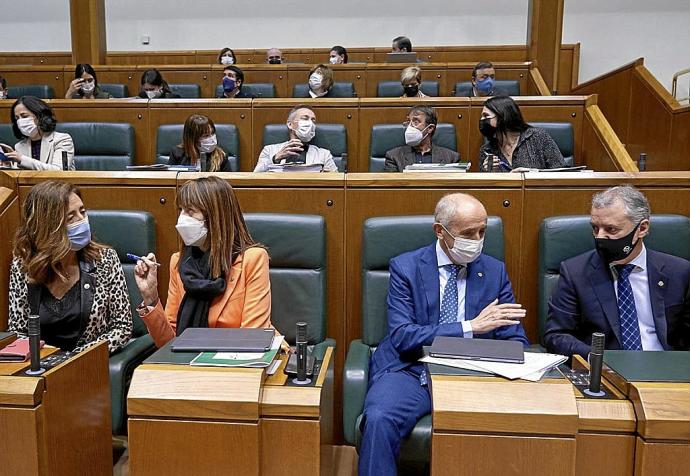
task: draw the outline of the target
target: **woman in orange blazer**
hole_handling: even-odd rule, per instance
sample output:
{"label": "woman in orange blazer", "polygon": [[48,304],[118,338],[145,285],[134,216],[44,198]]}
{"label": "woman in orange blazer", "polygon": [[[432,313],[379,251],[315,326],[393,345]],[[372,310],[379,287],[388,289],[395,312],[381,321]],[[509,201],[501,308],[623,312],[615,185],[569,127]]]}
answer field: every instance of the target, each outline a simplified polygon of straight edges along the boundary
{"label": "woman in orange blazer", "polygon": [[138,310],[156,345],[161,347],[188,327],[235,327],[272,328],[268,255],[265,249],[253,241],[247,229],[239,203],[231,186],[217,177],[205,177],[185,183],[179,190],[176,199],[180,214],[176,227],[184,243],[180,252],[173,254],[170,260],[170,277],[167,303],[164,310],[157,292],[157,269],[159,265],[154,254],[150,253],[136,264],[135,271],[136,281],[143,298]]}

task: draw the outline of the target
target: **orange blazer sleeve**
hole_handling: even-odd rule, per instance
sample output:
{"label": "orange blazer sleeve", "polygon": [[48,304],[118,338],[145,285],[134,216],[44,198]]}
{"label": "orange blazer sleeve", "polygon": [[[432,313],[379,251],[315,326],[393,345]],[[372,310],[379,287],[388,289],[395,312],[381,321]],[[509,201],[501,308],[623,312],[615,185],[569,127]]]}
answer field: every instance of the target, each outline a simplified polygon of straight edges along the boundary
{"label": "orange blazer sleeve", "polygon": [[141,317],[154,341],[156,347],[161,347],[174,338],[176,334],[176,321],[180,303],[184,294],[184,290],[178,270],[179,253],[175,253],[171,256],[170,263],[170,276],[168,290],[168,295],[165,310],[160,300],[152,311]]}
{"label": "orange blazer sleeve", "polygon": [[241,327],[254,328],[264,328],[273,327],[270,319],[271,313],[271,293],[269,275],[269,259],[267,251],[262,248],[254,247],[246,250],[243,259],[243,272],[246,273],[244,306],[242,314]]}

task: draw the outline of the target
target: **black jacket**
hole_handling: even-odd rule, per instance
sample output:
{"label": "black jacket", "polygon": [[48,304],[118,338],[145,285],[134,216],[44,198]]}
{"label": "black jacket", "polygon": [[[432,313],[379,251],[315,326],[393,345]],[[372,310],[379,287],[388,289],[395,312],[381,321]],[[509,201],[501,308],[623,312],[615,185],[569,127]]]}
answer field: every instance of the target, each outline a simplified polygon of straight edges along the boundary
{"label": "black jacket", "polygon": [[[170,153],[169,160],[169,165],[181,165],[188,166],[192,165],[189,158],[185,153],[183,148],[178,145],[172,148]],[[226,155],[223,159],[220,165],[218,172],[231,172],[230,163]],[[210,161],[207,161],[206,168],[205,172],[211,171],[207,168],[210,166]]]}

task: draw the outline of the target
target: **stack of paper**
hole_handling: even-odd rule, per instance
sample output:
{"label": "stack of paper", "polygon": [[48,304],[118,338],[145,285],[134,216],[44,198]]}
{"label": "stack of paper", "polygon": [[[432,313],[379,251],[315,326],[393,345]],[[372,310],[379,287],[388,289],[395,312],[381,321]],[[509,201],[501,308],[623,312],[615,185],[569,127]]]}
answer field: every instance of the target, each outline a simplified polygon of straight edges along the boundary
{"label": "stack of paper", "polygon": [[239,367],[262,368],[267,367],[272,363],[281,347],[284,337],[282,336],[274,336],[270,350],[263,352],[201,352],[195,359],[190,362],[190,365],[205,366]]}
{"label": "stack of paper", "polygon": [[447,358],[438,358],[427,356],[420,359],[421,362],[430,363],[464,369],[495,374],[511,379],[522,379],[530,381],[538,381],[551,369],[559,365],[567,360],[566,356],[556,354],[525,352],[524,356],[526,361],[522,364],[518,364]]}
{"label": "stack of paper", "polygon": [[268,165],[267,172],[321,172],[323,168],[323,164],[313,163],[315,164],[287,163],[285,164],[272,164]]}
{"label": "stack of paper", "polygon": [[447,172],[466,172],[470,165],[470,163],[453,163],[449,164],[423,163],[417,163],[415,164],[411,164],[404,168],[403,172]]}

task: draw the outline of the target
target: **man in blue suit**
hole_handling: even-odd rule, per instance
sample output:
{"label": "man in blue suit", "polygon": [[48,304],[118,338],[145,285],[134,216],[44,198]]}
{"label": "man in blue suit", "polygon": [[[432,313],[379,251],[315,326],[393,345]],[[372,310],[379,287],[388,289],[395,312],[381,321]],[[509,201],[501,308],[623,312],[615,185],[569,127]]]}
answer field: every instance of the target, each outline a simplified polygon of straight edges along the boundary
{"label": "man in blue suit", "polygon": [[431,245],[393,258],[389,264],[390,278],[388,300],[388,334],[381,342],[371,359],[369,389],[366,397],[361,428],[363,433],[359,463],[359,475],[393,476],[397,474],[397,459],[402,439],[408,436],[420,418],[431,411],[429,377],[418,359],[422,356],[423,346],[430,346],[435,336],[515,340],[529,345],[519,320],[526,315],[520,304],[515,304],[511,285],[503,262],[481,253],[488,215],[480,201],[466,194],[452,194],[442,198],[436,206],[434,230],[438,239]]}
{"label": "man in blue suit", "polygon": [[544,340],[549,351],[570,356],[578,354],[586,358],[590,350],[592,332],[602,332],[606,335],[605,348],[631,350],[690,350],[690,261],[645,248],[643,240],[650,230],[650,209],[647,198],[632,186],[617,186],[593,196],[591,212],[591,221],[596,249],[567,260],[561,263],[558,285],[550,300]]}

